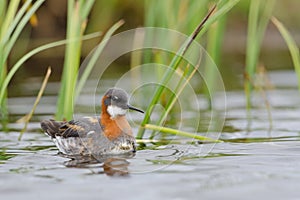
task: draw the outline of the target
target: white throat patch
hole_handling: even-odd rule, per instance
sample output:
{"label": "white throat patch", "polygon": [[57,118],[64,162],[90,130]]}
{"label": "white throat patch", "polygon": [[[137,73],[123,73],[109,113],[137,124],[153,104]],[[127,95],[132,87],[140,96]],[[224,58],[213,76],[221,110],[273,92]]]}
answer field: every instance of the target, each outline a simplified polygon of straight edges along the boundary
{"label": "white throat patch", "polygon": [[110,106],[107,107],[107,111],[111,117],[112,118],[114,118],[119,115],[125,115],[127,111],[126,109],[123,109],[119,107],[110,105]]}

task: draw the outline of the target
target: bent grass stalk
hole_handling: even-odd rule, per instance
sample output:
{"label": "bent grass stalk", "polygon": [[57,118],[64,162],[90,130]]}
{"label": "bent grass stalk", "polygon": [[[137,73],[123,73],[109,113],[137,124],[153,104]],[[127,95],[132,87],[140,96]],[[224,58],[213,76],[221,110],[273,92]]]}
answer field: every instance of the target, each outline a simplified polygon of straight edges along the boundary
{"label": "bent grass stalk", "polygon": [[199,140],[203,142],[210,142],[217,143],[224,142],[220,140],[216,140],[208,137],[202,136],[201,136],[194,134],[188,132],[182,131],[175,129],[164,127],[159,126],[151,124],[146,124],[145,123],[144,128],[147,129],[158,131],[164,133],[172,134],[195,139]]}
{"label": "bent grass stalk", "polygon": [[281,34],[285,41],[289,49],[292,59],[293,63],[296,73],[298,80],[298,88],[300,91],[300,58],[299,49],[296,42],[291,35],[284,25],[277,19],[275,17],[271,17],[273,18],[271,19],[273,23],[277,28]]}
{"label": "bent grass stalk", "polygon": [[25,123],[24,127],[20,132],[20,136],[19,134],[18,140],[20,141],[24,133],[27,129],[28,124],[38,104],[42,96],[47,84],[49,78],[51,74],[51,67],[48,67],[45,77],[42,83],[42,85],[40,89],[36,99],[34,103],[33,107],[29,114],[28,114],[24,117]]}

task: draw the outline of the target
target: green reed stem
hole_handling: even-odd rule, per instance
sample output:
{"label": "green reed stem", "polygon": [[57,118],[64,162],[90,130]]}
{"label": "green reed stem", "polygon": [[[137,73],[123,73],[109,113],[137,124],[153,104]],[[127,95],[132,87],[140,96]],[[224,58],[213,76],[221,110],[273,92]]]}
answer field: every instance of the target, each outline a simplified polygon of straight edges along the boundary
{"label": "green reed stem", "polygon": [[78,73],[79,65],[80,67],[81,49],[83,32],[85,31],[87,18],[88,14],[90,11],[94,2],[94,0],[86,1],[80,0],[82,1],[68,0],[67,34],[66,38],[73,41],[68,43],[66,47],[64,66],[62,77],[61,86],[58,99],[56,115],[56,118],[61,120],[64,119],[71,119],[73,115],[73,99],[75,96],[75,90]]}
{"label": "green reed stem", "polygon": [[246,106],[248,110],[251,108],[251,94],[253,87],[250,80],[253,80],[255,73],[259,57],[261,43],[268,23],[274,6],[275,0],[267,0],[265,1],[255,0],[250,1],[250,6],[248,18],[248,32],[247,36],[246,59],[245,82],[244,88],[245,86],[246,102]]}
{"label": "green reed stem", "polygon": [[272,21],[279,31],[284,39],[289,49],[292,59],[293,63],[296,73],[298,80],[298,88],[300,91],[300,60],[299,47],[298,47],[296,42],[291,35],[284,25],[277,19],[274,17],[273,16]]}
{"label": "green reed stem", "polygon": [[73,95],[75,87],[77,76],[77,72],[80,64],[81,44],[81,35],[82,29],[81,31],[82,22],[79,15],[79,9],[80,9],[78,1],[70,0],[72,1],[68,1],[67,34],[66,38],[72,40],[75,38],[79,39],[69,43],[66,47],[64,66],[61,83],[61,86],[58,98],[58,103],[57,107],[56,118],[61,120],[64,119],[71,119],[73,112]]}

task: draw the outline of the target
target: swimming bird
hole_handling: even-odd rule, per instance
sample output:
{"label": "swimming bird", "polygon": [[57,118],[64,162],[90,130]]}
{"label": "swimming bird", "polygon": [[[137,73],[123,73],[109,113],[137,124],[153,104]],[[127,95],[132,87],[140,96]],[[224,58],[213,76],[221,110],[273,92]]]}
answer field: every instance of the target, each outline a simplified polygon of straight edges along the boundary
{"label": "swimming bird", "polygon": [[43,120],[41,123],[41,128],[45,131],[46,135],[50,136],[61,153],[68,155],[94,155],[115,154],[119,154],[136,151],[136,141],[133,135],[132,130],[125,116],[128,109],[144,113],[143,111],[128,104],[128,95],[124,90],[117,88],[110,88],[104,95],[101,102],[101,113],[100,117],[85,117],[75,120],[67,121]]}

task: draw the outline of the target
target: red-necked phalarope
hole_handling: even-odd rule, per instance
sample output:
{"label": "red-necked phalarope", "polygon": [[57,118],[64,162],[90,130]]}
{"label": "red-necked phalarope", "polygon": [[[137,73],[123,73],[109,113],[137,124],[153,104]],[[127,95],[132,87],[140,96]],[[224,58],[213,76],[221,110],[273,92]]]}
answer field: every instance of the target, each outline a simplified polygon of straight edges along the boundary
{"label": "red-necked phalarope", "polygon": [[86,155],[117,154],[136,151],[136,142],[132,132],[132,130],[125,116],[128,109],[134,110],[143,113],[143,111],[128,104],[128,98],[127,94],[124,90],[116,88],[110,88],[105,94],[102,99],[102,110],[100,118],[94,117],[84,117],[77,120],[65,121],[45,120],[41,122],[41,127],[49,137],[50,136],[62,154],[73,155]]}

